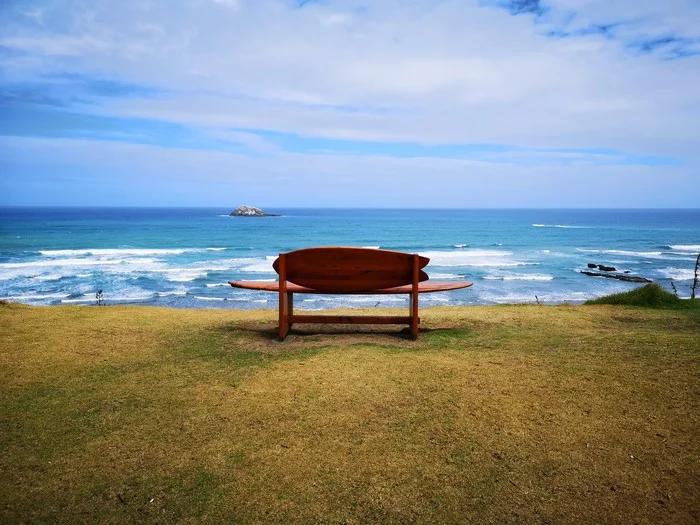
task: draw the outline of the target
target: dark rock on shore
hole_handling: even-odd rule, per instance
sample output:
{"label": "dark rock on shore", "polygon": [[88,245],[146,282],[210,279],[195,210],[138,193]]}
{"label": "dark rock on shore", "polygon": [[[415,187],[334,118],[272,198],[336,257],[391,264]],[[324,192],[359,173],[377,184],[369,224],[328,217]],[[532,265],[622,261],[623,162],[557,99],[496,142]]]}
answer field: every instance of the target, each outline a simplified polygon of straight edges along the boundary
{"label": "dark rock on shore", "polygon": [[598,269],[602,271],[610,272],[617,271],[615,267],[598,264],[591,263],[587,263],[587,267],[591,269]]}
{"label": "dark rock on shore", "polygon": [[644,283],[650,283],[654,281],[643,277],[626,275],[608,273],[604,273],[581,270],[580,273],[591,276],[611,278],[629,282]]}
{"label": "dark rock on shore", "polygon": [[230,215],[231,216],[259,217],[263,217],[280,216],[275,214],[269,214],[265,212],[261,209],[256,207],[244,205],[235,209]]}

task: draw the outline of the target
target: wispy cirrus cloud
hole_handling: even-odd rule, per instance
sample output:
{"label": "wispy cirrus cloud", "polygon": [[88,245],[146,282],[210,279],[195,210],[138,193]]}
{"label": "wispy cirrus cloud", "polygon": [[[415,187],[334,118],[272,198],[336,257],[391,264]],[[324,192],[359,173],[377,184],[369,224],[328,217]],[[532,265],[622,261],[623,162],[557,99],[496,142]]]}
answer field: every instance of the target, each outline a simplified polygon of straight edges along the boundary
{"label": "wispy cirrus cloud", "polygon": [[540,16],[545,14],[550,8],[541,0],[482,0],[482,5],[492,6],[506,9],[513,15],[517,15],[530,14]]}
{"label": "wispy cirrus cloud", "polygon": [[700,37],[694,38],[688,38],[670,35],[665,36],[647,37],[629,41],[627,45],[630,49],[647,54],[657,54],[667,59],[674,59],[687,58],[700,55]]}
{"label": "wispy cirrus cloud", "polygon": [[700,55],[700,4],[691,0],[671,0],[664,2],[642,0],[638,2],[609,2],[603,3],[591,0],[483,0],[484,5],[505,9],[512,15],[534,15],[536,22],[542,26],[542,35],[557,38],[571,38],[597,36],[620,42],[631,53],[652,54],[664,59],[680,59]]}

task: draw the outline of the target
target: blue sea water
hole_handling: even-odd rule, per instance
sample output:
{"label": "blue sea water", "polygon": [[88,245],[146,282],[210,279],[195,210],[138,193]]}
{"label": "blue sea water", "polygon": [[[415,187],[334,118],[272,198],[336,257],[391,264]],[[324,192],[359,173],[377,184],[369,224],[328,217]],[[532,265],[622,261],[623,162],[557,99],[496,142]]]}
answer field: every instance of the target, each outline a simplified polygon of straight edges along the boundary
{"label": "blue sea water", "polygon": [[[469,289],[421,296],[421,305],[463,305],[509,303],[577,303],[592,298],[633,288],[640,285],[584,275],[587,263],[605,264],[658,282],[670,290],[672,280],[680,296],[690,296],[695,258],[700,251],[700,210],[400,210],[354,209],[268,209],[282,216],[261,218],[230,217],[228,208],[1,208],[0,213],[0,299],[38,305],[95,304],[95,293],[102,289],[106,304],[132,303],[191,308],[277,308],[277,297],[270,293],[232,289],[227,280],[276,280],[271,264],[278,253],[311,246],[332,245],[376,247],[422,254],[432,259],[426,271],[435,280],[467,279],[476,283]],[[401,306],[408,303],[403,296],[308,296],[298,297],[298,308],[314,309],[343,306]]]}

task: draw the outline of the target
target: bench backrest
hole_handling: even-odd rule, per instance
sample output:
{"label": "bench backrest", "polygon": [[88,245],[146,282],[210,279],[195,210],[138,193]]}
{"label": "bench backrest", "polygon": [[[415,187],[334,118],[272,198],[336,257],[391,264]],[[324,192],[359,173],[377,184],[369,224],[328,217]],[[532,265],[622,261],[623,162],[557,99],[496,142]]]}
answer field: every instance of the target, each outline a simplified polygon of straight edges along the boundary
{"label": "bench backrest", "polygon": [[[414,255],[395,251],[365,248],[341,247],[318,247],[298,250],[283,254],[273,263],[273,269],[280,274],[280,258],[284,257],[285,262],[286,280],[301,286],[331,293],[359,293],[412,284],[414,272]],[[429,262],[429,258],[418,256],[418,282],[427,281],[429,276],[422,270]]]}

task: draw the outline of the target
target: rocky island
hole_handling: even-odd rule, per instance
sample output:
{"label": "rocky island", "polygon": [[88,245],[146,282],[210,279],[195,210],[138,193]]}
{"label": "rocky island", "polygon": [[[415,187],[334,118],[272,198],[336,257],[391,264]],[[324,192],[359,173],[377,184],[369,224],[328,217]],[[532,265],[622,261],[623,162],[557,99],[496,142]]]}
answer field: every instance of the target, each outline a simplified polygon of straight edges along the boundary
{"label": "rocky island", "polygon": [[242,206],[237,207],[234,211],[230,213],[230,216],[260,217],[280,216],[275,214],[269,214],[265,212],[261,209],[253,206],[242,205]]}

